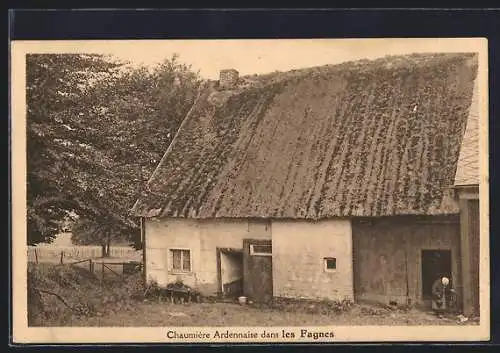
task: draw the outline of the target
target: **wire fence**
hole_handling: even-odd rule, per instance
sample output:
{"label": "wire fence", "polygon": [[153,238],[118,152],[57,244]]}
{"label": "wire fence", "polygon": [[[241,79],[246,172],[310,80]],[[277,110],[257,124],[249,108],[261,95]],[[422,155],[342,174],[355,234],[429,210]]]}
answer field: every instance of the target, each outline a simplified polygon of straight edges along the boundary
{"label": "wire fence", "polygon": [[126,276],[135,273],[142,271],[142,263],[137,261],[119,262],[108,262],[90,259],[81,260],[72,262],[61,263],[56,266],[76,266],[81,267],[87,269],[91,273],[102,279],[111,278],[125,280]]}
{"label": "wire fence", "polygon": [[[98,246],[67,246],[63,247],[59,246],[28,246],[27,252],[28,262],[43,263],[59,263],[72,262],[94,258],[102,258],[102,248]],[[130,247],[110,247],[110,257],[115,258],[140,261],[143,253]]]}

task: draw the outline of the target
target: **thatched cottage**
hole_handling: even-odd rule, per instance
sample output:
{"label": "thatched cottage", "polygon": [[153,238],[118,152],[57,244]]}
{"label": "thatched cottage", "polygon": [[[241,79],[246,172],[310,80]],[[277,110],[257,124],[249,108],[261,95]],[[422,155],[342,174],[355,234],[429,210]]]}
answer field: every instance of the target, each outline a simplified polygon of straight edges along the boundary
{"label": "thatched cottage", "polygon": [[339,300],[344,298],[390,303],[425,304],[429,298],[432,283],[439,275],[448,275],[460,295],[466,312],[477,311],[479,300],[478,114],[476,80],[477,54],[420,54],[359,61],[266,75],[235,78],[233,70],[229,82],[211,82],[204,87],[148,183],[148,191],[134,205],[134,213],[142,219],[145,256],[145,276],[163,285],[179,279],[207,294],[243,293],[255,300],[284,297]]}

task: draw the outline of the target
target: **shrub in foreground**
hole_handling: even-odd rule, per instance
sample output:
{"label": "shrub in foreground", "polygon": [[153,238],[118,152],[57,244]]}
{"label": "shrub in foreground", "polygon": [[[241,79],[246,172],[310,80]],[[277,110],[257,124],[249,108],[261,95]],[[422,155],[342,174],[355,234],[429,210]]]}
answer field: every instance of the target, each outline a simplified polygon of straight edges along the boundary
{"label": "shrub in foreground", "polygon": [[135,300],[141,298],[144,293],[144,286],[140,272],[123,278],[106,279],[102,280],[86,269],[71,265],[59,266],[41,264],[28,267],[28,325],[33,326],[47,326],[77,324],[80,318],[86,316],[101,316],[120,311],[134,309]]}

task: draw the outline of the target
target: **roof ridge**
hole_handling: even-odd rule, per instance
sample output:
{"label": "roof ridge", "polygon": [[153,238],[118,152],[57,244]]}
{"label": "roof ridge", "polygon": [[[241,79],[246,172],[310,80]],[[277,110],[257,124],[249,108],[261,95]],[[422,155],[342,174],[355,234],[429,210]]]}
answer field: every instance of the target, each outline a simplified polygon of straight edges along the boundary
{"label": "roof ridge", "polygon": [[429,61],[421,61],[420,65],[439,65],[439,62],[431,61],[441,58],[446,59],[468,56],[477,56],[477,53],[471,52],[464,52],[458,51],[456,52],[419,52],[403,54],[392,54],[374,58],[360,58],[334,63],[299,68],[282,71],[277,71],[258,74],[250,74],[241,76],[240,79],[244,80],[253,81],[253,85],[261,85],[265,86],[277,82],[283,82],[306,77],[311,74],[325,74],[345,67],[351,70],[356,67],[365,65],[377,67],[385,62],[390,66],[386,68],[391,69],[399,64],[394,64],[394,60],[402,60],[406,59],[407,63],[415,62],[419,59],[425,58]]}
{"label": "roof ridge", "polygon": [[154,177],[157,175],[159,167],[160,167],[167,155],[171,150],[174,144],[178,137],[180,132],[186,124],[187,121],[190,117],[194,108],[198,102],[201,96],[201,94],[204,88],[205,84],[201,84],[198,90],[197,96],[190,109],[183,120],[167,149],[163,155],[157,166],[153,172],[147,183],[147,187],[150,192],[149,185]]}
{"label": "roof ridge", "polygon": [[[204,89],[207,84],[203,83],[199,86],[197,96],[194,101],[193,104],[188,112],[185,116],[180,125],[177,131],[165,152],[148,180],[146,184],[146,188],[148,192],[152,192],[150,188],[150,184],[158,173],[158,172],[163,164],[166,157],[171,150],[181,131],[190,117],[201,96]],[[136,207],[139,201],[138,198],[131,209],[132,213]]]}

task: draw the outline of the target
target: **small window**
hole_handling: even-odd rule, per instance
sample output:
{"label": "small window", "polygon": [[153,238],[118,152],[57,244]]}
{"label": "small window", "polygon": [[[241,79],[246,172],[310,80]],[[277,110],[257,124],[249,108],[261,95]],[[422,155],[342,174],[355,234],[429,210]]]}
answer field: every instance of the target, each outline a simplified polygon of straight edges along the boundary
{"label": "small window", "polygon": [[325,271],[329,271],[336,270],[336,258],[332,257],[328,257],[324,258],[324,267]]}
{"label": "small window", "polygon": [[272,256],[272,245],[268,244],[250,244],[250,255],[257,256]]}
{"label": "small window", "polygon": [[171,262],[171,269],[175,271],[190,272],[191,270],[191,265],[190,250],[180,249],[172,249],[170,250]]}

